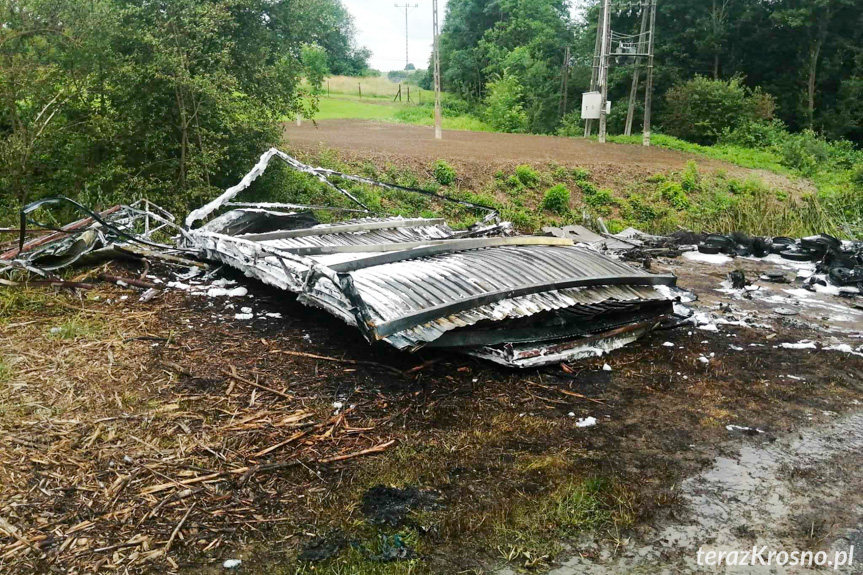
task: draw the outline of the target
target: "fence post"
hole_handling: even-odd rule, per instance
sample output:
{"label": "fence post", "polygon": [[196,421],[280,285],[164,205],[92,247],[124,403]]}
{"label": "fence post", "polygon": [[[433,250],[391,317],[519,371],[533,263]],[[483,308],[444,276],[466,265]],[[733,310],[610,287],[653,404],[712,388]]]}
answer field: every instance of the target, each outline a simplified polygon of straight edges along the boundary
{"label": "fence post", "polygon": [[362,84],[358,83],[358,87],[359,97],[361,100],[362,96],[361,85]]}

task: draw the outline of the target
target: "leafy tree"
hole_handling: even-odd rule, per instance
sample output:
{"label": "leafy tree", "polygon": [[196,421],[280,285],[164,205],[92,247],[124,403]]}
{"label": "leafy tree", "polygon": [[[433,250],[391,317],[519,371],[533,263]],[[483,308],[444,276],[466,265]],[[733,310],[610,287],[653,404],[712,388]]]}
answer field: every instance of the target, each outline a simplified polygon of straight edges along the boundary
{"label": "leafy tree", "polygon": [[[514,85],[518,84],[524,96],[520,101],[521,109],[513,115],[524,114],[526,122],[521,129],[537,132],[551,132],[557,124],[561,63],[565,46],[574,40],[574,26],[569,17],[570,4],[564,0],[450,0],[440,40],[442,76],[444,87],[475,103],[489,99],[492,87],[502,90],[501,78]],[[503,124],[511,124],[511,117]]]}
{"label": "leafy tree", "polygon": [[496,130],[507,132],[524,132],[528,125],[528,119],[521,102],[524,90],[517,77],[510,74],[504,73],[504,75],[488,83],[488,94],[485,101],[485,114],[487,122]]}
{"label": "leafy tree", "polygon": [[327,54],[323,48],[315,44],[303,44],[301,55],[302,62],[305,68],[306,77],[314,91],[320,90],[324,80],[329,73],[327,62]]}
{"label": "leafy tree", "polygon": [[[264,149],[281,142],[281,119],[300,110],[308,117],[315,112],[316,100],[299,90],[300,77],[307,75],[314,86],[325,74],[326,54],[312,43],[317,36],[338,45],[336,35],[351,33],[350,19],[338,23],[340,2],[333,0],[115,0],[0,0],[0,147],[0,204],[8,215],[21,203],[46,195],[68,194],[96,207],[146,196],[179,213],[237,180]],[[341,46],[352,46],[352,36],[340,39]],[[330,14],[324,26],[314,14]],[[293,9],[290,31],[283,23]]]}
{"label": "leafy tree", "polygon": [[670,134],[693,142],[711,144],[725,131],[733,129],[743,122],[749,120],[770,118],[758,118],[759,108],[771,108],[763,103],[764,97],[759,93],[759,98],[755,98],[750,90],[743,86],[740,78],[733,78],[729,81],[711,80],[702,76],[696,76],[695,78],[672,88],[666,94],[667,111],[664,117],[664,128]]}

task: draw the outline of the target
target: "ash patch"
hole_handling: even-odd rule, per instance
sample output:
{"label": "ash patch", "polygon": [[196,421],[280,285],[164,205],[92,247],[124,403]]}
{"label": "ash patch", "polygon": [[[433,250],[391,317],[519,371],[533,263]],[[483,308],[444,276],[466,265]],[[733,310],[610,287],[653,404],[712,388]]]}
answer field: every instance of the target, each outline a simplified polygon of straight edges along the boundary
{"label": "ash patch", "polygon": [[407,524],[408,515],[413,511],[439,509],[443,507],[441,494],[433,490],[421,490],[415,487],[408,487],[403,489],[380,485],[370,488],[364,495],[361,510],[373,525],[385,525],[396,528]]}
{"label": "ash patch", "polygon": [[308,543],[298,557],[299,561],[314,562],[322,561],[337,555],[351,543],[348,540],[342,532],[338,531],[324,537],[318,537]]}

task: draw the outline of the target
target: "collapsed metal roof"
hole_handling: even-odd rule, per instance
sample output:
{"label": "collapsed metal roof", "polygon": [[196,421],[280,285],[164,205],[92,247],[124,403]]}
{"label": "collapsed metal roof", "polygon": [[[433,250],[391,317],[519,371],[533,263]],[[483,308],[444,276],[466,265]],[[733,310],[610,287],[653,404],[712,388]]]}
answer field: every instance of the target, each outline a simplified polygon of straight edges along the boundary
{"label": "collapsed metal roof", "polygon": [[[424,347],[450,348],[512,366],[524,367],[599,355],[635,340],[673,312],[669,293],[654,286],[675,286],[674,275],[655,275],[575,245],[570,238],[512,236],[510,224],[497,222],[497,214],[488,208],[425,191],[386,184],[306,165],[276,149],[270,149],[240,183],[186,217],[187,228],[225,208],[230,209],[198,228],[183,231],[184,246],[199,250],[202,258],[220,261],[266,283],[296,293],[301,303],[324,309],[357,328],[370,341],[382,340],[399,349],[412,351]],[[351,200],[360,212],[369,212],[364,204],[331,181],[333,177],[431,195],[485,212],[485,218],[468,230],[454,231],[442,219],[389,217],[366,217],[321,225],[311,213],[319,207],[290,204],[238,204],[231,201],[263,173],[272,158],[279,158],[292,168],[314,176]]]}

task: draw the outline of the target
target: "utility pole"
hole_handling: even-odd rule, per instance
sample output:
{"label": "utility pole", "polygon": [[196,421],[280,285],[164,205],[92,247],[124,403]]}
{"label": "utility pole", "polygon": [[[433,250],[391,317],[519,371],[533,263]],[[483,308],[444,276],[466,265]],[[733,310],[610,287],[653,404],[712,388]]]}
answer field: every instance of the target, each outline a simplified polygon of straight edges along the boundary
{"label": "utility pole", "polygon": [[608,86],[609,53],[610,33],[610,12],[609,8],[610,0],[603,0],[603,25],[602,32],[599,79],[601,94],[600,106],[599,131],[598,139],[599,143],[606,143],[607,121],[607,115],[606,110],[607,106]]}
{"label": "utility pole", "polygon": [[570,46],[565,47],[564,57],[561,74],[561,94],[559,104],[559,118],[565,116],[567,109],[568,83],[568,79],[570,67]]}
{"label": "utility pole", "polygon": [[[637,56],[633,65],[633,76],[630,93],[627,115],[624,132],[625,136],[630,136],[632,127],[639,82],[639,71],[640,56]],[[649,16],[649,0],[643,0],[641,3],[642,15],[637,52],[639,55],[645,53],[645,34]]]}
{"label": "utility pole", "polygon": [[442,123],[441,100],[440,67],[440,53],[438,11],[438,0],[433,0],[433,41],[434,63],[435,113],[435,137],[438,141],[442,139]]}
{"label": "utility pole", "polygon": [[656,12],[656,0],[649,0],[650,4],[650,19],[648,43],[648,56],[646,86],[643,133],[643,146],[650,146],[651,132],[651,113],[653,82],[654,54],[655,22]]}
{"label": "utility pole", "polygon": [[[604,5],[600,5],[599,14],[597,24],[597,32],[595,44],[595,49],[592,64],[592,73],[590,85],[590,91],[593,92],[597,91],[597,87],[600,64],[601,42],[601,32],[604,19]],[[585,131],[584,135],[587,139],[591,134],[592,128],[592,119],[585,119]]]}
{"label": "utility pole", "polygon": [[408,41],[408,14],[410,9],[418,7],[418,4],[410,5],[411,4],[398,5],[400,4],[395,4],[396,9],[405,9],[405,29],[406,45],[405,49],[406,53],[406,61],[405,70],[409,64]]}

